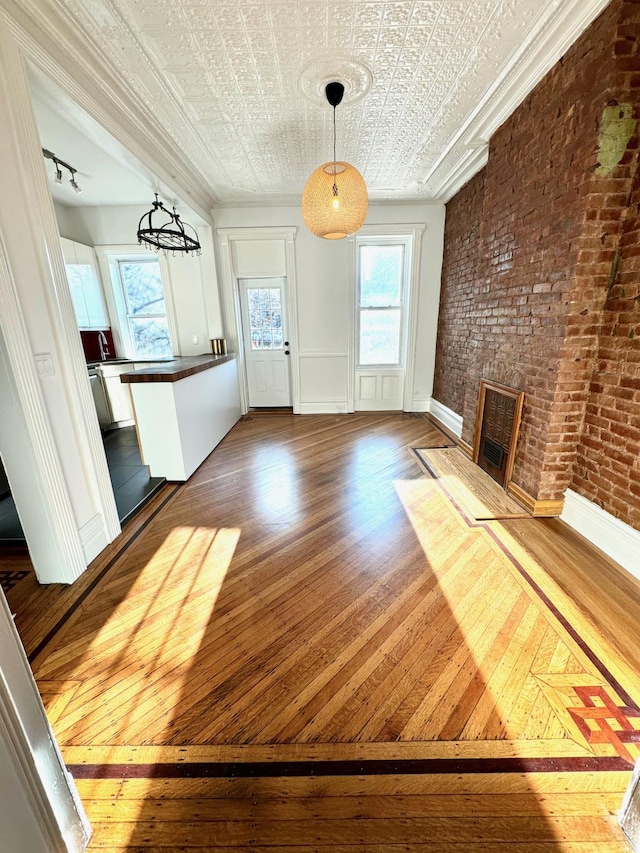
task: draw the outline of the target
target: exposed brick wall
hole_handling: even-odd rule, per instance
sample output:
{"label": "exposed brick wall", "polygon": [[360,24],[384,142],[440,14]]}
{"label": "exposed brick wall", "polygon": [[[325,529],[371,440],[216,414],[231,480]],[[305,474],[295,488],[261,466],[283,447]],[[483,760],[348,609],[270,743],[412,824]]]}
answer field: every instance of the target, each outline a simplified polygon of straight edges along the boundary
{"label": "exposed brick wall", "polygon": [[[599,219],[608,216],[608,233],[617,239],[618,258],[617,275],[613,277],[609,266],[599,333],[597,358],[587,400],[584,423],[578,446],[572,488],[616,516],[640,529],[640,186],[638,130],[640,119],[640,3],[624,3],[616,44],[616,69],[612,87],[613,100],[634,104],[636,132],[628,144],[623,158],[611,173],[595,185],[602,190],[604,201],[596,211]],[[637,39],[628,38],[635,32]]]}
{"label": "exposed brick wall", "polygon": [[447,348],[440,347],[434,381],[434,397],[448,407],[459,413],[463,412],[468,369],[473,360],[476,342],[469,335],[468,325],[460,319],[469,317],[472,310],[477,277],[480,243],[479,237],[481,222],[484,185],[483,172],[479,172],[447,205],[445,248],[443,260],[442,285],[438,326],[438,340],[447,341]]}
{"label": "exposed brick wall", "polygon": [[[621,384],[638,378],[638,361],[630,374],[628,353],[638,354],[636,338],[625,338],[622,369],[619,341],[614,353],[607,339],[616,320],[603,315],[608,283],[626,215],[625,240],[631,250],[633,228],[626,211],[636,157],[633,139],[619,164],[598,169],[599,145],[603,137],[605,107],[637,99],[637,42],[629,38],[639,31],[640,2],[614,0],[492,138],[488,166],[448,204],[434,397],[464,417],[463,439],[472,442],[480,378],[488,378],[524,389],[526,400],[513,480],[538,499],[558,499],[570,485],[626,520],[638,525],[639,517],[623,510],[619,491],[639,486],[632,464],[621,472],[640,436],[640,423],[630,424],[630,403],[638,402],[640,389]],[[637,257],[626,254],[620,274],[627,277],[624,296],[604,313],[622,316],[627,329],[640,306],[637,297]],[[607,456],[611,477],[595,473],[598,440],[604,454],[626,448],[624,461]],[[613,378],[606,388],[592,378],[594,367],[606,363],[606,375]],[[617,411],[617,420],[602,414]]]}

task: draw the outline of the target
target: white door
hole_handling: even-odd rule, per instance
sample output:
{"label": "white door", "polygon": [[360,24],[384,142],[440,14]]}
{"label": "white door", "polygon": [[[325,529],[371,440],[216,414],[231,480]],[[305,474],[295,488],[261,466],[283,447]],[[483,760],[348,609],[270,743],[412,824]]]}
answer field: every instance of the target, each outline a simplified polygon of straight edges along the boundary
{"label": "white door", "polygon": [[282,278],[240,279],[239,283],[245,357],[248,386],[248,403],[250,407],[291,407],[289,356],[290,351],[287,324],[286,295],[286,279]]}

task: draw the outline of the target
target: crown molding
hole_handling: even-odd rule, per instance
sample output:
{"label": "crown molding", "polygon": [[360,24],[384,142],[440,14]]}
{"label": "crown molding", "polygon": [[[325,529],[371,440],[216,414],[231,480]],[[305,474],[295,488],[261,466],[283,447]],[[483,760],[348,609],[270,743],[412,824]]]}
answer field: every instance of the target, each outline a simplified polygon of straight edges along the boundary
{"label": "crown molding", "polygon": [[168,186],[206,222],[210,222],[210,210],[218,198],[206,189],[208,181],[183,155],[178,145],[170,138],[147,104],[142,100],[108,60],[103,57],[91,40],[81,29],[66,8],[54,0],[0,0],[0,10],[23,54],[74,100],[85,111]]}
{"label": "crown molding", "polygon": [[446,203],[473,177],[487,164],[489,157],[489,143],[467,150],[445,177],[444,181],[435,189],[437,198]]}
{"label": "crown molding", "polygon": [[[470,155],[469,150],[486,148],[492,135],[515,110],[582,33],[608,5],[611,0],[553,0],[551,11],[543,13],[529,36],[511,56],[496,79],[447,145],[434,165],[424,178],[424,183],[428,184],[434,197],[447,201],[486,164],[488,156]],[[456,158],[456,149],[462,146],[463,150]]]}

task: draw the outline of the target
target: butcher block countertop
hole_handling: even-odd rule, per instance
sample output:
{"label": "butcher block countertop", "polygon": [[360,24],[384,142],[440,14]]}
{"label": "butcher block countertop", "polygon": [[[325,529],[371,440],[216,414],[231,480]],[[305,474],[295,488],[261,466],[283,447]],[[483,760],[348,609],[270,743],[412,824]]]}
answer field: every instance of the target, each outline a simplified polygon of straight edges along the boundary
{"label": "butcher block countertop", "polygon": [[211,355],[206,354],[200,356],[180,357],[149,367],[121,374],[120,379],[122,383],[175,382],[203,371],[208,370],[216,366],[235,359],[235,355],[230,353],[223,355]]}

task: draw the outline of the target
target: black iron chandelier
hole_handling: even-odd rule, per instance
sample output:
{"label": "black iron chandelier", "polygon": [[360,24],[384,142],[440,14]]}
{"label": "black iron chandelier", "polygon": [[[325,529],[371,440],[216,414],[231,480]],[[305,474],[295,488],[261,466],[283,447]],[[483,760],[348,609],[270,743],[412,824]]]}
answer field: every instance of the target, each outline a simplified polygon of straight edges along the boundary
{"label": "black iron chandelier", "polygon": [[145,243],[157,251],[201,254],[201,246],[194,228],[181,220],[174,207],[172,212],[168,210],[158,198],[157,192],[151,209],[141,217],[138,227],[137,236],[139,244]]}

